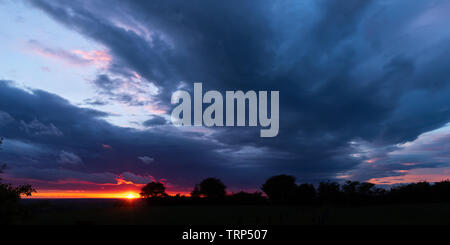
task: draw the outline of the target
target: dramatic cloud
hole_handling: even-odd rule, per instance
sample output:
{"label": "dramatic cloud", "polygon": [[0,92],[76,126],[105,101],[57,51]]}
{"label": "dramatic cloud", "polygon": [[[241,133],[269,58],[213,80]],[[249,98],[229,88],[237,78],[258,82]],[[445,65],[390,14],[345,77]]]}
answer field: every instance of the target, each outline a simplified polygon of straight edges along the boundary
{"label": "dramatic cloud", "polygon": [[[90,1],[34,0],[29,5],[71,30],[103,46],[107,51],[84,51],[77,49],[72,52],[51,48],[41,42],[30,40],[30,45],[40,54],[74,63],[104,64],[96,77],[87,79],[95,89],[97,97],[84,100],[86,105],[108,106],[116,102],[148,111],[148,117],[135,123],[136,129],[111,125],[104,118],[114,116],[97,110],[76,107],[57,95],[40,90],[25,91],[4,82],[0,84],[0,134],[6,138],[3,156],[12,167],[10,173],[16,177],[32,178],[25,164],[40,166],[50,171],[60,166],[60,152],[70,153],[82,160],[83,164],[66,164],[64,173],[58,177],[83,179],[82,173],[110,173],[117,176],[126,172],[144,177],[165,178],[175,189],[190,186],[208,176],[220,177],[231,187],[257,188],[269,176],[282,173],[295,175],[299,181],[318,181],[348,178],[378,182],[379,178],[406,176],[409,172],[419,175],[423,168],[436,170],[450,167],[447,152],[437,146],[448,145],[449,139],[443,130],[450,121],[450,30],[443,24],[449,17],[443,13],[450,5],[442,1],[424,2],[338,1],[267,1],[258,3],[238,1],[207,2],[203,1]],[[204,90],[280,90],[280,129],[278,137],[267,139],[259,138],[259,128],[232,128],[173,127],[166,121],[171,110],[170,95],[179,88],[192,90],[193,82],[202,82]],[[24,157],[11,150],[8,142],[20,143],[31,149],[40,149],[40,154],[30,154]],[[437,132],[432,145],[423,142],[431,136],[426,133]],[[35,173],[33,178],[45,178]],[[155,159],[159,164],[149,164]]]}
{"label": "dramatic cloud", "polygon": [[[7,164],[9,177],[16,179],[34,179],[58,181],[67,180],[93,181],[84,178],[83,173],[89,176],[95,173],[108,173],[118,176],[124,172],[128,172],[146,176],[151,175],[158,179],[165,178],[174,183],[172,186],[183,189],[185,184],[190,186],[203,176],[211,175],[219,168],[222,172],[231,174],[232,169],[226,168],[226,158],[214,152],[220,148],[219,144],[199,133],[194,137],[184,134],[174,127],[168,126],[158,131],[152,130],[142,131],[129,128],[123,128],[111,125],[104,120],[108,114],[90,109],[80,108],[57,96],[40,90],[27,91],[14,87],[11,82],[0,81],[0,111],[9,111],[10,117],[16,119],[1,127],[0,134],[5,137],[1,153],[2,162]],[[26,133],[21,122],[33,121],[35,117],[43,125],[53,125],[61,131],[63,135]],[[150,163],[152,159],[158,159],[158,166],[164,166],[163,168],[141,163]],[[37,127],[38,132],[42,131],[42,127]],[[48,174],[55,171],[59,174]],[[35,171],[38,166],[41,171]]]}

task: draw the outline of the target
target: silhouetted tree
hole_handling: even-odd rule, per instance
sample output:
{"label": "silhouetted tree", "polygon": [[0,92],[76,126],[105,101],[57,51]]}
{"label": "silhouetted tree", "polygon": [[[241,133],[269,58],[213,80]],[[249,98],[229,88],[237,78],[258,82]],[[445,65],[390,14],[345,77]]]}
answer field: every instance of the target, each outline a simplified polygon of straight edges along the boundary
{"label": "silhouetted tree", "polygon": [[433,196],[433,200],[438,201],[450,201],[450,181],[448,180],[443,180],[445,181],[436,182],[432,187]]}
{"label": "silhouetted tree", "polygon": [[371,183],[365,182],[352,181],[348,180],[342,186],[342,191],[345,198],[347,204],[358,204],[367,203],[375,201],[375,198],[380,196],[383,192],[382,189],[375,188],[375,185]]}
{"label": "silhouetted tree", "polygon": [[357,192],[362,195],[372,195],[377,188],[375,188],[375,184],[367,182],[361,182],[358,187]]}
{"label": "silhouetted tree", "polygon": [[341,201],[341,194],[340,187],[339,183],[333,182],[322,182],[319,184],[318,191],[318,196],[320,201],[324,203],[336,203],[340,201]]}
{"label": "silhouetted tree", "polygon": [[304,183],[304,184],[299,185],[297,191],[297,196],[299,203],[308,204],[309,204],[313,203],[316,197],[316,191],[315,187],[311,184]]}
{"label": "silhouetted tree", "polygon": [[[22,185],[15,187],[10,184],[0,183],[0,224],[5,224],[12,223],[15,219],[21,218],[25,216],[27,211],[19,202],[22,195],[29,196],[34,192],[37,192],[29,185]],[[5,169],[6,165],[3,165],[0,169],[0,174],[2,174],[4,169]]]}
{"label": "silhouetted tree", "polygon": [[141,197],[146,198],[159,198],[167,196],[166,192],[165,191],[165,187],[163,183],[159,182],[150,182],[141,189],[141,194],[140,192]]}
{"label": "silhouetted tree", "polygon": [[207,178],[202,181],[199,185],[199,193],[200,195],[204,195],[205,197],[215,199],[222,198],[225,196],[226,192],[226,187],[220,179],[214,178]]}
{"label": "silhouetted tree", "polygon": [[280,175],[278,176],[274,176],[268,179],[263,185],[261,189],[263,190],[272,202],[277,203],[285,203],[294,201],[296,197],[297,191],[297,186],[295,182],[295,177],[286,175]]}
{"label": "silhouetted tree", "polygon": [[360,184],[360,182],[356,181],[351,181],[349,180],[345,182],[346,183],[342,185],[342,189],[343,193],[347,194],[348,195],[356,195],[358,193],[358,189]]}
{"label": "silhouetted tree", "polygon": [[419,182],[417,183],[413,183],[405,185],[398,186],[391,189],[389,195],[391,201],[396,202],[430,202],[433,196],[432,193],[432,186],[427,182]]}
{"label": "silhouetted tree", "polygon": [[190,193],[192,198],[199,198],[201,196],[200,193],[200,188],[198,184],[196,184],[192,192]]}

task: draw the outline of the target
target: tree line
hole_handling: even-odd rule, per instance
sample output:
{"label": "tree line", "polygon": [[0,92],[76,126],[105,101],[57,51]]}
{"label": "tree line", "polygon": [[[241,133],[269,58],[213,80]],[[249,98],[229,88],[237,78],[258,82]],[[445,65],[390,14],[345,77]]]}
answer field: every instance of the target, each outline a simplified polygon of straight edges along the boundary
{"label": "tree line", "polygon": [[450,181],[446,180],[434,183],[422,182],[406,184],[393,187],[389,189],[378,188],[373,183],[354,181],[346,181],[341,184],[337,182],[322,182],[315,186],[309,183],[297,184],[295,177],[287,175],[278,175],[268,179],[261,187],[262,192],[255,192],[251,193],[242,191],[237,193],[227,194],[225,185],[220,179],[214,178],[207,178],[195,186],[189,196],[183,196],[179,194],[172,196],[167,195],[165,185],[160,182],[153,182],[149,183],[142,188],[140,194],[143,199],[147,200],[149,204],[159,204],[163,205],[178,204],[292,204],[315,205],[333,204],[340,205],[357,205],[403,203],[446,202],[450,202]]}

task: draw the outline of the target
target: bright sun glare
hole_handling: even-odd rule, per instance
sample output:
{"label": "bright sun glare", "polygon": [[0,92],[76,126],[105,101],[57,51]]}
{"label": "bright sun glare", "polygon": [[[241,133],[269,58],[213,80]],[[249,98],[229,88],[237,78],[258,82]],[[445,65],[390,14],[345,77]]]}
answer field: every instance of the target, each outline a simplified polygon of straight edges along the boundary
{"label": "bright sun glare", "polygon": [[127,195],[126,198],[128,199],[132,199],[137,198],[134,194],[131,193]]}

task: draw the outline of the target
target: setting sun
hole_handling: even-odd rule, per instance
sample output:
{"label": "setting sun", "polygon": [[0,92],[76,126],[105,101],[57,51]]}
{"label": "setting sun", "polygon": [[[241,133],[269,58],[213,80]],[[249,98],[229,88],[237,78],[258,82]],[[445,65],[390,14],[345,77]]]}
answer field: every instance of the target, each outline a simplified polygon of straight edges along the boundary
{"label": "setting sun", "polygon": [[138,197],[132,193],[130,193],[124,198],[130,199],[134,199]]}

